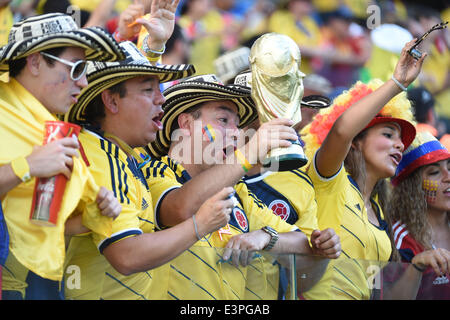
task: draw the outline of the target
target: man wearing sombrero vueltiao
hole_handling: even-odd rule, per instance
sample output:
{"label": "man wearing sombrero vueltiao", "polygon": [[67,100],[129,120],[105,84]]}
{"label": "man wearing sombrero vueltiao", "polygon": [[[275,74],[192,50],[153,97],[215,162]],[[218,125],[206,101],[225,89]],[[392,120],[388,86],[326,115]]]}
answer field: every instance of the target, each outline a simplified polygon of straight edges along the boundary
{"label": "man wearing sombrero vueltiao", "polygon": [[[2,276],[3,298],[60,299],[58,281],[62,281],[65,252],[64,233],[69,231],[65,221],[80,223],[79,219],[68,219],[79,203],[89,208],[84,216],[92,216],[91,224],[83,224],[94,231],[101,225],[111,224],[112,218],[100,215],[96,200],[97,194],[112,205],[109,214],[116,216],[120,211],[120,206],[110,191],[99,187],[88,173],[86,164],[78,156],[79,143],[69,137],[40,147],[43,143],[45,120],[56,121],[56,115],[67,112],[71,104],[76,101],[81,89],[87,85],[85,74],[85,59],[112,61],[125,58],[115,40],[101,28],[80,29],[70,16],[62,14],[49,14],[29,18],[15,24],[10,31],[8,44],[0,49],[0,73],[7,82],[0,82],[0,192],[4,214],[10,237],[9,253]],[[65,191],[70,197],[64,196],[55,227],[39,226],[31,223],[29,217],[36,177],[51,177],[57,174],[62,174],[69,178]]]}
{"label": "man wearing sombrero vueltiao", "polygon": [[[269,285],[278,288],[278,277],[276,283],[269,283],[267,272],[271,272],[261,263],[266,259],[252,255],[253,251],[267,250],[272,253],[313,253],[307,238],[296,226],[287,223],[277,216],[254,195],[240,179],[257,162],[254,158],[263,159],[267,151],[260,147],[264,140],[270,149],[280,145],[288,146],[286,139],[296,139],[296,134],[289,119],[276,119],[262,125],[246,145],[236,149],[239,134],[238,127],[246,126],[257,118],[256,109],[248,87],[222,84],[214,74],[194,76],[180,82],[164,91],[166,99],[163,109],[165,113],[162,119],[164,130],[158,132],[156,140],[148,148],[149,152],[161,161],[152,161],[148,169],[149,174],[147,179],[154,202],[157,227],[162,229],[190,220],[197,207],[209,196],[224,186],[234,186],[237,202],[232,211],[227,227],[204,236],[187,252],[154,271],[153,287],[159,291],[159,299],[246,299],[248,269],[257,267],[263,284],[261,292],[255,292],[258,298],[266,297]],[[340,253],[340,244],[328,251],[315,247],[314,253],[323,255]],[[198,128],[203,128],[204,134],[197,135]],[[211,158],[202,157],[211,154]]]}
{"label": "man wearing sombrero vueltiao", "polygon": [[[218,229],[227,223],[233,202],[225,199],[233,188],[224,188],[207,200],[197,212],[195,224],[192,220],[181,223],[172,229],[154,232],[153,202],[145,179],[148,172],[141,168],[151,159],[141,157],[137,148],[145,146],[155,139],[156,132],[161,129],[162,104],[166,101],[159,89],[159,83],[178,79],[194,74],[193,65],[152,65],[148,55],[144,56],[133,43],[126,41],[120,44],[126,54],[126,59],[117,63],[89,63],[87,75],[89,85],[83,90],[78,102],[73,105],[66,117],[69,121],[81,124],[84,128],[80,135],[80,139],[90,164],[89,168],[97,183],[106,185],[114,191],[122,206],[122,213],[113,223],[112,237],[106,237],[100,232],[95,231],[90,234],[72,238],[69,245],[67,266],[76,265],[80,268],[80,286],[75,286],[67,279],[65,291],[67,299],[152,299],[152,269],[170,260],[194,244],[198,237]],[[153,24],[146,27],[151,38],[150,47],[154,42],[164,44],[173,29],[174,17],[177,1],[166,0],[153,3],[149,19]]]}

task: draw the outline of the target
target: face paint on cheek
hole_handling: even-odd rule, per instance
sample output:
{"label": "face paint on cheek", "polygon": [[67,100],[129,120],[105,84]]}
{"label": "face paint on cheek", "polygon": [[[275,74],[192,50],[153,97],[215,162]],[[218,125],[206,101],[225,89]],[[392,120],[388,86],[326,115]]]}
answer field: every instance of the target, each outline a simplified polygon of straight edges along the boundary
{"label": "face paint on cheek", "polygon": [[426,201],[431,203],[436,201],[437,191],[438,187],[438,183],[437,181],[425,179],[424,181],[423,179],[422,189],[423,189],[425,193]]}
{"label": "face paint on cheek", "polygon": [[215,132],[213,128],[210,124],[208,124],[202,128],[202,132],[207,139],[208,141],[213,142],[215,139]]}

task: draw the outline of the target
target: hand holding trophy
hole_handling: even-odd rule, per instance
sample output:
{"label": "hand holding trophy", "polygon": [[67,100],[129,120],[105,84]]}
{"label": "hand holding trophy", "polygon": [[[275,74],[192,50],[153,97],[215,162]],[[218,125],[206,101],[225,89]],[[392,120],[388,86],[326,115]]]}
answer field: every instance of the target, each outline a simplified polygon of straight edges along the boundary
{"label": "hand holding trophy", "polygon": [[[257,39],[250,50],[251,79],[247,74],[247,85],[251,86],[252,91],[251,95],[257,107],[260,123],[264,123],[276,118],[283,118],[292,119],[295,124],[301,121],[301,106],[316,108],[329,107],[330,99],[320,96],[309,96],[303,100],[304,87],[302,79],[306,76],[300,70],[301,56],[299,47],[292,39],[287,36],[275,33],[268,33]],[[307,163],[307,159],[298,139],[292,142],[292,145],[286,148],[280,148],[272,149],[262,163],[265,168],[270,168],[270,170],[287,171],[301,167]],[[243,80],[236,77],[236,83]]]}

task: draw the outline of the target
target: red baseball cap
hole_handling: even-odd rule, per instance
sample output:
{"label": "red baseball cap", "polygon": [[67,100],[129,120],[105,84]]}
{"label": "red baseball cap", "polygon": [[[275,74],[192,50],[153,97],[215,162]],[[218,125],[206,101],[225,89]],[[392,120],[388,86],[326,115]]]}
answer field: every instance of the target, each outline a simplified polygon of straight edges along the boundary
{"label": "red baseball cap", "polygon": [[416,129],[414,125],[408,121],[403,119],[383,116],[379,115],[373,118],[371,122],[364,128],[367,129],[375,125],[382,123],[395,123],[400,126],[401,131],[400,136],[401,134],[401,140],[404,146],[404,151],[408,148],[413,141],[416,135]]}

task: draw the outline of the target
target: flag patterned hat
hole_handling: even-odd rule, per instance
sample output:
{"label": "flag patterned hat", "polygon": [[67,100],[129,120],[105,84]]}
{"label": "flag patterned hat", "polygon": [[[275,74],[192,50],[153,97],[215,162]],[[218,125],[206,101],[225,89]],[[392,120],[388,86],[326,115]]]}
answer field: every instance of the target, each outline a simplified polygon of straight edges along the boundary
{"label": "flag patterned hat", "polygon": [[109,33],[99,27],[83,28],[79,28],[71,16],[60,13],[50,13],[31,17],[14,24],[11,29],[9,35],[8,43],[0,49],[0,75],[9,71],[9,66],[8,62],[23,58],[33,53],[38,52],[57,47],[80,47],[85,49],[86,60],[113,61],[124,59],[124,55],[118,44]]}
{"label": "flag patterned hat", "polygon": [[450,153],[430,132],[419,132],[409,148],[404,151],[402,159],[397,167],[396,174],[391,180],[392,184],[395,186],[397,185],[417,169],[423,166],[443,160],[450,159]]}

